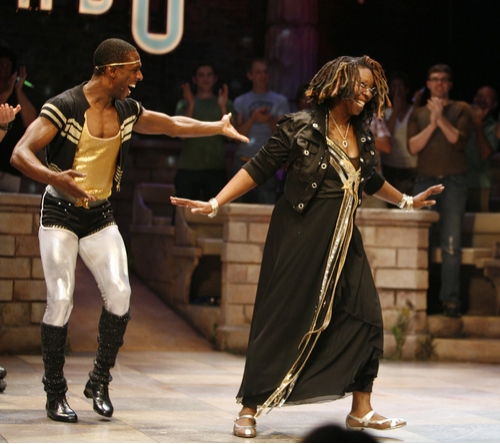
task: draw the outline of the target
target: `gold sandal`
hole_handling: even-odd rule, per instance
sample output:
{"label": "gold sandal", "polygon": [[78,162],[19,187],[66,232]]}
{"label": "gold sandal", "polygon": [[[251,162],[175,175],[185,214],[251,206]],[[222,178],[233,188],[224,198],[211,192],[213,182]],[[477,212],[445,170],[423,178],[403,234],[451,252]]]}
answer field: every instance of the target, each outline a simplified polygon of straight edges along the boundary
{"label": "gold sandal", "polygon": [[[371,420],[371,419],[375,413],[374,409],[368,413],[362,418],[359,418],[351,415],[347,415],[346,422],[346,429],[357,430],[371,429],[374,430],[390,430],[395,429],[406,426],[406,421],[401,418],[387,418],[379,420]],[[349,420],[356,421],[360,425],[353,426],[349,424]]]}
{"label": "gold sandal", "polygon": [[[254,438],[256,435],[256,428],[257,424],[254,416],[249,414],[246,414],[239,416],[235,419],[233,429],[233,434],[238,437],[245,438]],[[252,425],[241,425],[237,424],[238,419],[239,420],[243,418],[252,419],[255,423]]]}

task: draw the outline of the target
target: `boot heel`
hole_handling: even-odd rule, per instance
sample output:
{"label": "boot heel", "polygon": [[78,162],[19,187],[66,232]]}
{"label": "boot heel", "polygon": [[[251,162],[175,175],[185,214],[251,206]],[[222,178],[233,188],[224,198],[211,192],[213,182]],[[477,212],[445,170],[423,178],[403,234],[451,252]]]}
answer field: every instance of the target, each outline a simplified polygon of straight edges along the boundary
{"label": "boot heel", "polygon": [[114,408],[109,397],[108,384],[104,384],[99,382],[93,382],[90,378],[87,383],[83,392],[86,398],[93,399],[93,409],[96,413],[100,415],[109,418],[113,416]]}

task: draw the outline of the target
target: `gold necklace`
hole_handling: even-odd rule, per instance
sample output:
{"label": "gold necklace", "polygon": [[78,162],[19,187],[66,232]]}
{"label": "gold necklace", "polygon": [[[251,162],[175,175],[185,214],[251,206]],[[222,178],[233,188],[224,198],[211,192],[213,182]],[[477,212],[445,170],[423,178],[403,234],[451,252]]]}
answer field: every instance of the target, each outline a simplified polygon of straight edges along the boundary
{"label": "gold necklace", "polygon": [[329,113],[339,133],[343,140],[342,141],[342,145],[346,150],[348,146],[348,143],[346,139],[347,137],[350,126],[350,119],[349,117],[347,128],[344,136],[342,134],[339,127],[336,122],[333,116]]}

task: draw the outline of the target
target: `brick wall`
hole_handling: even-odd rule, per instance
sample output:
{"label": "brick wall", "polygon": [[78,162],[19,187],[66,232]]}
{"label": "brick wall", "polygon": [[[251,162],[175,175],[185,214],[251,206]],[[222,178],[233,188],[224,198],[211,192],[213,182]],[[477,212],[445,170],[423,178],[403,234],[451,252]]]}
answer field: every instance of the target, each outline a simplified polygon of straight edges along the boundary
{"label": "brick wall", "polygon": [[[420,341],[427,335],[426,294],[428,283],[427,258],[429,225],[438,219],[436,212],[422,211],[408,214],[397,210],[373,209],[359,209],[357,216],[357,224],[362,234],[366,251],[380,296],[386,333],[385,338],[385,356],[394,356],[396,345],[391,329],[396,323],[401,310],[410,307],[410,322],[403,351],[403,358],[414,358],[418,350]],[[0,193],[0,353],[39,353],[40,342],[39,327],[45,307],[46,291],[40,259],[37,236],[39,213],[40,196]],[[263,249],[272,210],[271,206],[259,205],[229,204],[221,210],[224,215],[224,242],[221,256],[222,268],[220,320],[216,333],[216,344],[219,349],[242,352],[246,349]]]}
{"label": "brick wall", "polygon": [[[398,323],[398,317],[403,310],[408,310],[409,324],[404,344],[402,357],[410,359],[414,358],[418,352],[420,344],[427,334],[427,302],[426,297],[428,285],[428,232],[430,224],[438,219],[437,213],[430,211],[407,213],[396,210],[362,208],[357,212],[356,223],[361,232],[367,255],[380,296],[385,330],[385,356],[390,357],[396,354],[396,341],[390,329]],[[245,352],[246,349],[263,249],[272,210],[272,206],[231,204],[223,208],[227,217],[224,228],[224,244],[221,259],[223,263],[221,309],[221,323],[218,327],[216,343],[218,348],[238,352]]]}
{"label": "brick wall", "polygon": [[40,258],[37,233],[39,224],[39,216],[40,196],[0,193],[0,353],[40,353],[40,334],[39,327],[45,307],[46,289]]}

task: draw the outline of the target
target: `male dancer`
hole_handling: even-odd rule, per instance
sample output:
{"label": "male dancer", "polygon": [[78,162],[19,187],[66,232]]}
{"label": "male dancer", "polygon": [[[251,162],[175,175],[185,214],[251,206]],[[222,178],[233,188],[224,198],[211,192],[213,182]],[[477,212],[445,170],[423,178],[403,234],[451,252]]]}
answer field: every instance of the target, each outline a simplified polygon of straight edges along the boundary
{"label": "male dancer", "polygon": [[[230,115],[225,115],[219,122],[202,122],[186,117],[173,117],[144,109],[140,103],[128,97],[142,78],[140,57],[135,47],[120,39],[108,39],[100,44],[94,54],[94,71],[91,80],[66,91],[46,102],[37,118],[14,149],[10,163],[26,175],[47,185],[42,201],[39,235],[41,257],[47,288],[47,305],[41,328],[42,352],[45,371],[43,381],[47,397],[46,409],[48,417],[56,421],[77,422],[77,415],[68,404],[66,397],[67,385],[63,370],[68,321],[72,310],[76,260],[79,253],[98,283],[104,302],[99,324],[98,347],[92,370],[84,391],[85,397],[93,399],[93,410],[102,416],[112,417],[113,406],[109,398],[108,386],[111,379],[110,370],[114,365],[129,319],[130,288],[125,247],[115,222],[108,198],[111,194],[113,185],[119,190],[123,167],[133,131],[143,134],[163,134],[171,136],[192,137],[220,134],[247,142],[230,124]],[[38,159],[35,153],[47,146],[47,168]]]}

